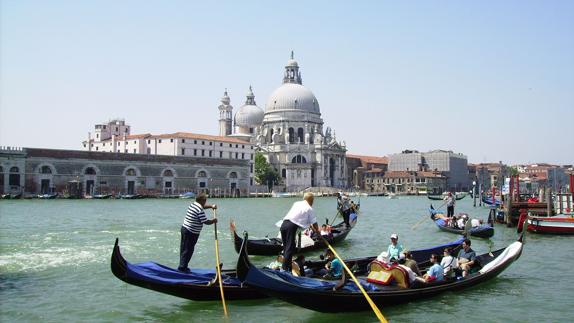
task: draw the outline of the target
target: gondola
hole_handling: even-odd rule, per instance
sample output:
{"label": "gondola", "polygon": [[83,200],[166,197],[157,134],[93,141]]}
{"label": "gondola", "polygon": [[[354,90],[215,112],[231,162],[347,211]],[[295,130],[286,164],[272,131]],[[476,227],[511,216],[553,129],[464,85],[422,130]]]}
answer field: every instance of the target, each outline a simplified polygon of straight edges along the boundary
{"label": "gondola", "polygon": [[530,216],[526,214],[521,214],[518,223],[517,230],[520,234],[525,227],[527,231],[534,233],[546,234],[561,235],[570,235],[574,234],[574,215],[564,214],[560,214],[548,217],[546,216]]}
{"label": "gondola", "polygon": [[108,199],[112,198],[112,194],[96,194],[91,197],[94,199]]}
{"label": "gondola", "polygon": [[[136,264],[132,264],[125,260],[120,251],[117,237],[111,257],[111,270],[114,275],[121,280],[127,283],[159,292],[195,301],[208,301],[221,299],[219,284],[213,282],[216,275],[216,269],[192,269],[190,273],[185,273],[154,262],[147,262]],[[266,296],[255,289],[244,285],[237,279],[235,270],[227,270],[223,269],[222,272],[224,295],[227,300],[264,298]]]}
{"label": "gondola", "polygon": [[499,206],[502,204],[501,200],[495,198],[494,201],[494,203],[492,197],[488,197],[484,196],[482,198],[482,202],[487,205],[493,206]]}
{"label": "gondola", "polygon": [[[443,200],[446,198],[442,195],[428,195],[427,193],[427,198],[431,200]],[[460,194],[456,194],[455,197],[456,200],[460,200],[466,197],[467,194],[466,193],[462,193]]]}
{"label": "gondola", "polygon": [[[439,211],[434,209],[432,204],[429,209],[430,217],[439,229],[443,231],[459,234],[464,234],[466,228],[459,228],[448,226],[444,220],[445,216]],[[489,218],[487,224],[482,224],[476,227],[468,228],[471,236],[483,238],[491,238],[494,234],[493,220],[489,214]]]}
{"label": "gondola", "polygon": [[[276,297],[289,303],[320,312],[351,312],[367,310],[371,307],[352,280],[347,280],[341,288],[334,290],[339,282],[305,277],[297,277],[287,273],[263,268],[258,268],[251,263],[248,256],[248,248],[245,243],[240,250],[237,268],[237,277],[246,284],[270,296]],[[363,275],[358,277],[362,285],[374,303],[382,307],[431,297],[447,291],[463,290],[490,280],[498,275],[520,257],[523,247],[522,234],[519,239],[505,248],[480,255],[475,261],[477,265],[476,270],[464,278],[460,278],[438,282],[433,282],[405,288],[400,288],[395,285],[380,285],[366,282]]]}
{"label": "gondola", "polygon": [[[261,239],[256,239],[248,240],[248,247],[251,255],[277,255],[282,252],[283,248],[282,242],[280,238],[265,238]],[[347,226],[342,222],[331,227],[332,236],[326,239],[331,244],[336,244],[344,240],[356,224],[356,216],[353,212],[349,219],[355,219],[350,221],[351,226]],[[303,237],[301,245],[298,243],[297,253],[298,253],[327,248],[322,239]],[[239,253],[243,240],[236,232],[235,224],[231,221],[230,228],[234,237],[234,242],[235,250]]]}

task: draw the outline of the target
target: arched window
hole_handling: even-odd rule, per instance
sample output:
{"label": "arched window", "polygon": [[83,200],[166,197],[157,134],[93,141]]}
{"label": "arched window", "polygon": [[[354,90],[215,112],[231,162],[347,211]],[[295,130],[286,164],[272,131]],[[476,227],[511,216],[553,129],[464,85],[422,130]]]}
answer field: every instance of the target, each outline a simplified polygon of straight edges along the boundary
{"label": "arched window", "polygon": [[298,128],[298,135],[297,133],[299,143],[303,143],[304,141],[304,132],[303,128]]}
{"label": "arched window", "polygon": [[10,168],[9,181],[9,185],[12,186],[20,186],[20,179],[19,168],[17,167],[12,167]]}
{"label": "arched window", "polygon": [[135,169],[131,168],[126,171],[126,176],[136,176],[136,172]]}
{"label": "arched window", "polygon": [[289,128],[288,131],[289,135],[288,137],[289,139],[289,143],[293,143],[295,142],[294,129],[295,128]]}
{"label": "arched window", "polygon": [[298,155],[294,157],[293,156],[292,163],[302,164],[300,163],[306,163],[306,158],[304,156]]}
{"label": "arched window", "polygon": [[96,172],[94,168],[93,167],[90,167],[86,168],[86,169],[84,173],[86,175],[96,175]]}
{"label": "arched window", "polygon": [[199,171],[197,177],[207,177],[207,173],[206,172],[202,170],[203,171]]}
{"label": "arched window", "polygon": [[229,174],[229,178],[235,179],[239,177],[238,176],[236,172],[232,172]]}
{"label": "arched window", "polygon": [[286,178],[286,169],[282,169],[282,178]]}
{"label": "arched window", "polygon": [[52,172],[51,168],[48,166],[42,166],[40,170],[40,173],[45,174],[51,174]]}
{"label": "arched window", "polygon": [[163,172],[163,176],[166,177],[173,177],[173,174],[172,170],[168,170],[170,169],[166,170]]}

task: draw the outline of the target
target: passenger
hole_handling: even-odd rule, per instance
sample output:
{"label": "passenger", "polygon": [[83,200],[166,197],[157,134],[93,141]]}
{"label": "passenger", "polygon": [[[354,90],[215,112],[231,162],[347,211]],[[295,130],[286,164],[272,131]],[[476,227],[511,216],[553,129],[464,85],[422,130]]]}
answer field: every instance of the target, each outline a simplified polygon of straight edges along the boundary
{"label": "passenger", "polygon": [[299,268],[300,276],[303,277],[307,276],[308,277],[312,275],[313,271],[312,269],[306,268],[306,265],[307,263],[305,258],[304,255],[298,255],[294,261],[298,266]]}
{"label": "passenger", "polygon": [[457,267],[457,260],[451,255],[452,251],[451,248],[445,248],[444,250],[443,257],[440,264],[443,268],[445,277],[452,277],[454,273],[453,269]]}
{"label": "passenger", "polygon": [[436,254],[432,254],[430,258],[431,263],[433,264],[429,269],[425,275],[424,274],[423,278],[425,282],[442,281],[444,280],[444,272],[443,268],[438,262],[438,255]]}
{"label": "passenger", "polygon": [[323,224],[320,231],[321,236],[327,237],[331,234],[330,233],[328,229],[326,224]]}
{"label": "passenger", "polygon": [[325,253],[326,256],[328,261],[326,265],[325,266],[325,270],[326,268],[327,272],[323,277],[325,279],[333,280],[337,280],[342,278],[343,265],[339,259],[335,257],[334,253],[329,249],[327,249]]}
{"label": "passenger", "polygon": [[405,266],[409,267],[417,276],[421,276],[421,274],[416,261],[412,258],[412,256],[411,252],[407,250],[408,251],[404,251],[405,259]]}
{"label": "passenger", "polygon": [[468,275],[470,269],[475,263],[476,254],[471,248],[471,242],[469,239],[465,239],[462,245],[463,249],[460,250],[457,257],[458,267],[462,272],[462,276],[465,277]]}
{"label": "passenger", "polygon": [[398,244],[398,236],[396,233],[392,233],[390,237],[391,243],[388,247],[387,251],[388,259],[390,260],[393,258],[397,259],[396,260],[400,259],[400,254],[403,253],[403,249],[402,245]]}
{"label": "passenger", "polygon": [[405,265],[401,263],[402,261],[399,262],[399,267],[400,267],[407,272],[409,281],[409,284],[412,286],[416,284],[416,282],[421,280],[421,279],[412,269]]}
{"label": "passenger", "polygon": [[473,228],[476,227],[477,227],[483,224],[483,220],[475,219],[471,219],[471,224]]}
{"label": "passenger", "polygon": [[351,207],[349,197],[344,194],[345,193],[339,192],[337,194],[337,205],[338,211],[342,214],[344,222],[346,227],[350,226],[349,219],[349,218],[351,211]]}
{"label": "passenger", "polygon": [[465,227],[466,221],[468,220],[468,216],[466,214],[462,214],[458,219],[456,222],[457,227],[460,229],[464,229]]}

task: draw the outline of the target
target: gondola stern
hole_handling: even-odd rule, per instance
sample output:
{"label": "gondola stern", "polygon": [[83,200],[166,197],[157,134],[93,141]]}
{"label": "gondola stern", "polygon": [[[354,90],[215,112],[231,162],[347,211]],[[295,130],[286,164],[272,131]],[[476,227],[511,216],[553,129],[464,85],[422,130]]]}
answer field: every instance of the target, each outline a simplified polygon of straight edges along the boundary
{"label": "gondola stern", "polygon": [[239,253],[243,242],[242,238],[237,234],[235,223],[232,219],[230,222],[230,230],[233,236],[234,240],[234,247],[237,253]]}
{"label": "gondola stern", "polygon": [[239,250],[238,251],[239,254],[236,267],[237,274],[237,278],[243,283],[246,279],[247,275],[252,265],[249,259],[247,248],[248,234],[247,232],[244,232],[244,236]]}
{"label": "gondola stern", "polygon": [[111,270],[114,275],[121,280],[125,280],[127,273],[127,262],[121,253],[119,245],[119,238],[116,237],[113,250],[111,257]]}

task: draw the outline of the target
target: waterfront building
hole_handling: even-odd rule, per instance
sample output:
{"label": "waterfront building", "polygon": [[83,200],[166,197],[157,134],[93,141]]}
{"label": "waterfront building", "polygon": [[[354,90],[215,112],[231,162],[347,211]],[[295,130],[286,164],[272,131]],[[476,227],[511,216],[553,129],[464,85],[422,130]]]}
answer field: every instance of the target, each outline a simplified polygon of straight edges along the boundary
{"label": "waterfront building", "polygon": [[56,193],[65,194],[69,189],[70,183],[78,183],[82,194],[117,194],[168,195],[189,191],[196,192],[206,192],[214,196],[247,196],[250,182],[250,164],[248,159],[230,158],[187,157],[175,156],[102,152],[27,148],[10,148],[2,147],[0,151],[0,172],[3,194],[13,193],[37,194]]}
{"label": "waterfront building", "polygon": [[374,193],[390,193],[415,195],[422,194],[438,194],[442,192],[446,189],[447,178],[440,173],[442,172],[422,171],[383,171],[379,169],[373,169],[365,172],[364,182],[366,191]]}
{"label": "waterfront building", "polygon": [[471,185],[469,181],[467,157],[463,154],[442,150],[436,150],[422,153],[415,150],[406,150],[398,154],[393,154],[389,156],[389,171],[426,171],[441,172],[447,178],[446,189],[452,191],[468,191]]}
{"label": "waterfront building", "polygon": [[370,172],[376,174],[387,171],[388,167],[388,158],[386,157],[369,156],[346,154],[346,161],[348,169],[347,173],[349,174],[348,182],[351,183],[353,188],[358,189],[366,189],[365,180],[366,172]]}

